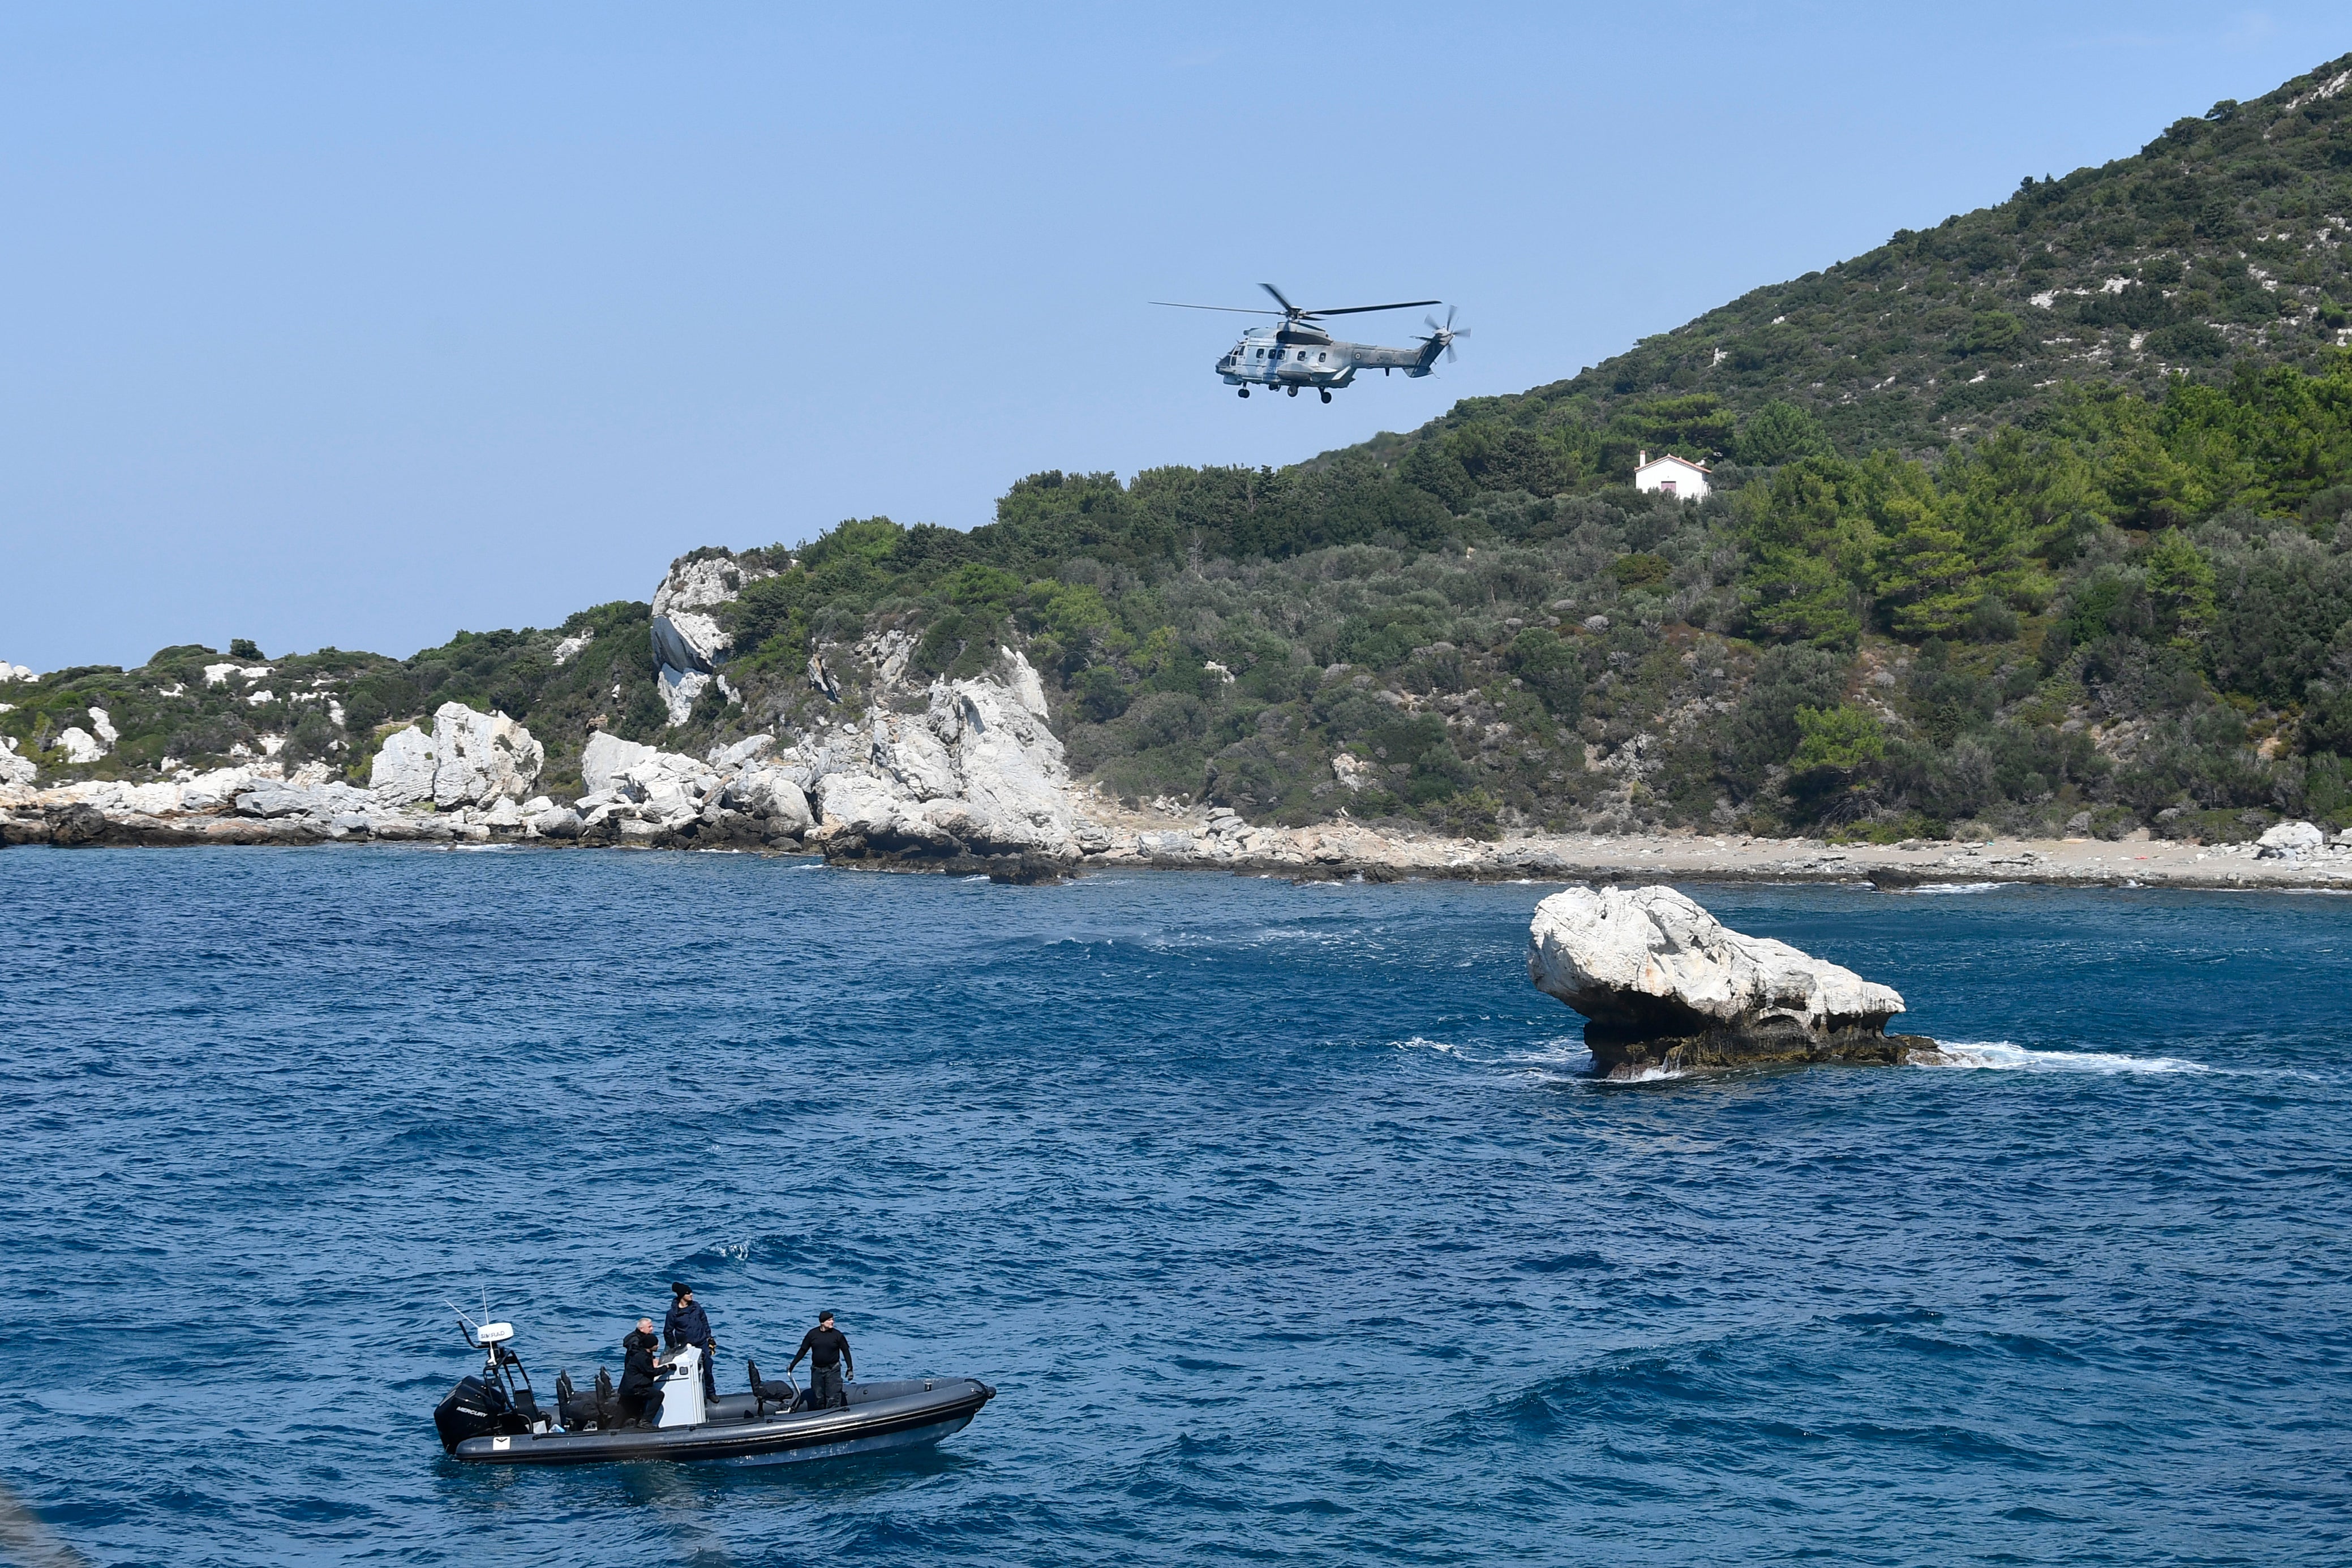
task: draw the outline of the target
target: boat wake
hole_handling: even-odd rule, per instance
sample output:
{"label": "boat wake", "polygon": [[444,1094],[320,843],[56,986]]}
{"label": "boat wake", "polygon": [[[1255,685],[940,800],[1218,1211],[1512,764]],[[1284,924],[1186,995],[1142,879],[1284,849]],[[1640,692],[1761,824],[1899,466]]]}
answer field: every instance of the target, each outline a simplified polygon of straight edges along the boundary
{"label": "boat wake", "polygon": [[2110,1074],[2204,1074],[2217,1071],[2204,1064],[2171,1057],[2138,1057],[2117,1053],[2033,1050],[2005,1041],[1974,1042],[1940,1042],[1942,1061],[1917,1063],[1929,1068]]}

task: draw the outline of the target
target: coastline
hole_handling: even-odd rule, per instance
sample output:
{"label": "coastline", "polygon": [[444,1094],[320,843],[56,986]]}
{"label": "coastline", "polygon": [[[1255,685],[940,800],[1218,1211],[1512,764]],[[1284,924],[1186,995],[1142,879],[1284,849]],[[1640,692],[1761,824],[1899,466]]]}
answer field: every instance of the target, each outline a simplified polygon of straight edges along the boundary
{"label": "coastline", "polygon": [[615,839],[547,838],[513,812],[395,810],[260,815],[251,796],[213,812],[140,810],[113,786],[83,784],[46,790],[0,790],[0,845],[182,847],[212,844],[301,846],[376,842],[695,850],[822,856],[831,864],[862,870],[988,874],[1003,882],[1040,882],[1107,870],[1213,870],[1313,881],[1448,880],[1562,882],[1687,881],[1868,884],[1890,891],[2018,883],[2079,887],[2352,892],[2352,845],[2330,844],[2302,852],[2143,839],[1914,841],[1885,846],[1675,831],[1641,835],[1514,833],[1489,841],[1380,828],[1345,819],[1301,828],[1254,827],[1224,809],[1136,811],[1088,799],[1079,854],[940,853],[933,847],[872,842],[837,825],[817,824],[794,839],[745,832],[740,821],[635,823]]}
{"label": "coastline", "polygon": [[1623,836],[1532,833],[1487,841],[1412,834],[1388,835],[1349,821],[1300,829],[1200,833],[1190,853],[1179,851],[1168,828],[1137,831],[1138,847],[1087,856],[1082,865],[1227,870],[1297,876],[1572,882],[1688,881],[1869,884],[1888,891],[2009,883],[2091,887],[2352,891],[2352,846],[2331,845],[2303,854],[2265,854],[2253,844],[2205,846],[2160,840],[1910,841],[1895,845],[1832,845],[1823,841],[1675,832]]}

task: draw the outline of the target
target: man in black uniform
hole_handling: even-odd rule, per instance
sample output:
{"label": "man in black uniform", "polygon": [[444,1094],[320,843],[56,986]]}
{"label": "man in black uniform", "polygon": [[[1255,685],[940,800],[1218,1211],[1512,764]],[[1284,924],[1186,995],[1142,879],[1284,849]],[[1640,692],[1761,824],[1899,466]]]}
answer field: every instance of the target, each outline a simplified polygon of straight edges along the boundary
{"label": "man in black uniform", "polygon": [[617,1390],[624,1426],[643,1425],[658,1419],[659,1402],[656,1353],[659,1343],[653,1332],[652,1319],[646,1317],[624,1338],[625,1371]]}
{"label": "man in black uniform", "polygon": [[715,1366],[716,1343],[707,1314],[695,1301],[691,1288],[683,1282],[673,1282],[674,1304],[666,1316],[663,1337],[671,1352],[690,1344],[702,1348],[702,1377],[707,1399],[716,1400]]}
{"label": "man in black uniform", "polygon": [[811,1357],[812,1374],[811,1407],[820,1409],[846,1407],[847,1400],[842,1379],[845,1374],[854,1378],[854,1361],[846,1337],[835,1327],[835,1314],[829,1311],[821,1312],[817,1326],[805,1334],[787,1370],[795,1369],[803,1356]]}

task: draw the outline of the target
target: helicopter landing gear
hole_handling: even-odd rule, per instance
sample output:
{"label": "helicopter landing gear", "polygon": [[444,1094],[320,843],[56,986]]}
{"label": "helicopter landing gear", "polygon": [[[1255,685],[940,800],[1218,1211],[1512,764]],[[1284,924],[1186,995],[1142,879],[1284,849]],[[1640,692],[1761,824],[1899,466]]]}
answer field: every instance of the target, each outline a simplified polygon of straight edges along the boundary
{"label": "helicopter landing gear", "polygon": [[1295,398],[1297,394],[1299,388],[1296,385],[1291,385],[1286,389],[1288,395]]}
{"label": "helicopter landing gear", "polygon": [[1328,404],[1332,400],[1332,394],[1328,389],[1318,389],[1321,400],[1324,403]]}
{"label": "helicopter landing gear", "polygon": [[1250,392],[1248,388],[1244,387],[1237,389],[1239,397],[1245,399],[1249,397]]}

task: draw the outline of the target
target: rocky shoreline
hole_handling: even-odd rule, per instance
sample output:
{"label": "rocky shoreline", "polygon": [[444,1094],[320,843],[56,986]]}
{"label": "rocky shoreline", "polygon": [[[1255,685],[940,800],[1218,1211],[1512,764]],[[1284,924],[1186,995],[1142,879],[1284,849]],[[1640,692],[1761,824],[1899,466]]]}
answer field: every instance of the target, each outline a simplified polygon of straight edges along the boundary
{"label": "rocky shoreline", "polygon": [[47,789],[0,787],[0,846],[320,845],[361,842],[719,850],[821,856],[835,865],[877,870],[980,874],[1024,883],[1109,869],[1213,870],[1306,880],[1690,881],[1866,884],[1891,891],[2027,883],[2079,886],[2352,891],[2352,849],[2291,822],[2267,836],[2288,843],[2202,846],[2164,841],[2014,841],[1833,846],[1818,841],[1681,834],[1627,836],[1515,834],[1483,841],[1381,829],[1346,820],[1297,829],[1253,825],[1224,810],[1133,811],[1078,793],[1066,843],[947,837],[910,841],[901,824],[843,816],[837,789],[829,818],[782,768],[702,766],[636,747],[648,754],[573,801],[501,795],[442,807],[330,780],[321,768],[287,770],[267,763],[164,784],[80,783]]}
{"label": "rocky shoreline", "polygon": [[[1307,880],[1737,881],[1865,883],[1891,890],[2027,883],[2080,885],[2352,890],[2352,831],[2329,838],[2310,822],[2279,822],[2253,844],[2204,846],[2135,833],[2122,840],[1948,841],[1846,845],[1685,831],[1622,836],[1517,831],[1470,840],[1347,815],[1297,828],[1250,821],[1226,805],[1161,801],[1139,809],[1071,777],[1040,675],[1018,649],[999,648],[968,678],[921,677],[913,632],[886,629],[810,659],[807,698],[766,732],[724,740],[698,758],[625,739],[593,724],[581,747],[577,789],[543,789],[549,752],[521,722],[453,701],[411,724],[379,726],[363,788],[321,759],[300,764],[238,752],[233,765],[198,770],[167,757],[150,773],[42,784],[33,760],[0,747],[0,845],[158,845],[421,842],[814,853],[846,867],[976,874],[1027,883],[1114,868],[1207,869]],[[654,599],[653,638],[668,716],[677,723],[719,677],[729,637],[717,616],[745,580],[730,561],[697,554],[676,562]],[[106,768],[114,735],[104,708],[89,707],[89,768]],[[206,665],[206,684],[267,681],[269,669]],[[1332,804],[1349,798],[1356,758],[1335,758]]]}

